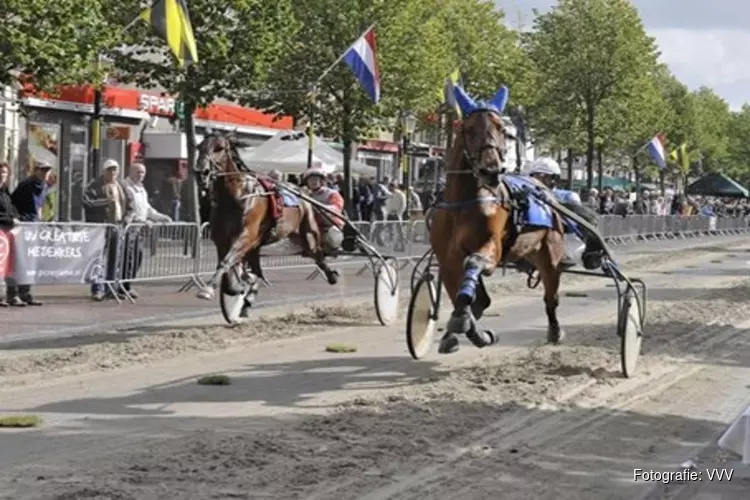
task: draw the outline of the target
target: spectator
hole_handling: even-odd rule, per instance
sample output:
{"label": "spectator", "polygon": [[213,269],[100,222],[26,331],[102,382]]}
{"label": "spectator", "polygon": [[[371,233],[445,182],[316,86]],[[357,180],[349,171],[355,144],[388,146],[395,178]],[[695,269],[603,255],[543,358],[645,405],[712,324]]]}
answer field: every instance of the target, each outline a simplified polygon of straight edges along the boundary
{"label": "spectator", "polygon": [[[104,162],[102,175],[89,183],[82,195],[82,203],[85,210],[86,222],[95,223],[105,223],[113,225],[121,225],[128,215],[128,199],[124,189],[118,180],[120,166],[115,160],[109,159]],[[112,283],[115,279],[115,272],[117,255],[118,231],[116,227],[109,227],[107,233],[107,240],[105,252],[106,259],[104,280],[92,284],[91,288],[92,300],[101,301],[105,298],[113,298],[112,290],[105,290],[104,281]]]}
{"label": "spectator", "polygon": [[[132,223],[143,224],[149,229],[154,223],[171,223],[171,217],[160,213],[152,207],[146,190],[143,183],[146,173],[146,166],[141,163],[135,163],[131,165],[129,175],[122,183],[128,199],[128,204],[131,209],[126,215],[124,222],[128,224]],[[131,281],[135,279],[142,262],[143,254],[141,247],[141,231],[127,232],[123,260],[123,291],[132,298],[137,298],[138,294],[132,287]]]}
{"label": "spectator", "polygon": [[[418,212],[422,212],[422,205],[421,200],[419,196],[415,191],[413,186],[409,186],[408,192],[407,196],[409,196],[410,202],[410,209],[412,213]],[[406,214],[405,219],[410,221],[411,217],[411,214]]]}
{"label": "spectator", "polygon": [[282,175],[280,171],[276,169],[269,170],[268,177],[275,182],[281,182],[282,180]]}
{"label": "spectator", "polygon": [[[18,213],[12,201],[9,189],[10,173],[10,166],[4,162],[0,164],[0,230],[10,230],[20,222]],[[0,307],[8,307],[8,303],[4,298],[0,298]]]}
{"label": "spectator", "polygon": [[[375,223],[372,237],[376,245],[384,246],[385,244],[382,234],[383,226],[382,221],[386,220],[386,203],[391,194],[387,186],[389,185],[389,179],[386,177],[379,183],[375,187],[373,191],[373,198],[372,218]],[[381,224],[377,224],[377,222],[381,222]]]}
{"label": "spectator", "polygon": [[[402,224],[403,216],[406,211],[407,206],[406,199],[406,195],[396,183],[391,183],[389,187],[391,195],[387,200],[385,206],[386,216],[386,220],[395,223],[397,229],[398,239],[394,247],[396,252],[404,251],[405,247],[404,234]],[[390,237],[393,238],[393,224],[388,224],[388,232]]]}
{"label": "spectator", "polygon": [[359,208],[361,220],[366,222],[370,222],[372,217],[374,200],[374,194],[372,184],[372,180],[365,177],[361,177],[358,184],[359,198]]}
{"label": "spectator", "polygon": [[170,175],[165,181],[163,192],[167,193],[169,200],[169,205],[170,215],[173,221],[177,221],[181,220],[182,192],[183,180],[176,175]]}
{"label": "spectator", "polygon": [[[34,165],[34,169],[32,175],[21,181],[12,194],[11,198],[18,212],[20,221],[25,222],[39,222],[42,218],[42,210],[49,192],[48,178],[51,174],[52,167],[48,162],[38,161]],[[17,284],[15,279],[7,285],[7,298],[10,306],[22,307],[27,305],[38,306],[43,304],[34,298],[31,293],[31,286],[27,284]]]}

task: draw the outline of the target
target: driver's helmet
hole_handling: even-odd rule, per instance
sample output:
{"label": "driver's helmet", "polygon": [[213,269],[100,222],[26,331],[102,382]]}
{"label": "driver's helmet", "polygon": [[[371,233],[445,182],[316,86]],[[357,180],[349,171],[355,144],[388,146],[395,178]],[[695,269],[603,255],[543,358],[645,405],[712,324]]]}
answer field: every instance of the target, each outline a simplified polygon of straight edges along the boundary
{"label": "driver's helmet", "polygon": [[308,179],[315,176],[320,177],[324,181],[328,178],[324,170],[320,168],[313,167],[306,170],[303,174],[301,179],[302,183],[306,183]]}
{"label": "driver's helmet", "polygon": [[533,175],[557,177],[561,176],[561,170],[557,161],[550,157],[541,157],[528,164],[525,173],[528,175]]}

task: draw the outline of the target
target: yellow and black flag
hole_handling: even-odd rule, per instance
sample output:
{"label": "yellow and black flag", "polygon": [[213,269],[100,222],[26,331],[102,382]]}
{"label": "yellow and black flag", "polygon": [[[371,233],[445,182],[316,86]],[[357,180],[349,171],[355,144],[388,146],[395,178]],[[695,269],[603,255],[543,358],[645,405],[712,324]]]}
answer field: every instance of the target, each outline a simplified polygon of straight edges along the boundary
{"label": "yellow and black flag", "polygon": [[184,67],[186,63],[198,63],[198,58],[196,44],[190,19],[186,0],[157,0],[152,6],[141,13],[141,17],[150,24],[158,35],[165,40],[181,66]]}
{"label": "yellow and black flag", "polygon": [[462,85],[461,78],[461,74],[459,69],[456,69],[446,77],[442,86],[437,91],[437,97],[440,103],[446,104],[450,109],[454,110],[458,117],[461,118],[462,116],[460,108],[456,102],[454,92],[454,86],[458,85]]}
{"label": "yellow and black flag", "polygon": [[673,163],[677,164],[683,173],[686,174],[690,171],[690,154],[687,149],[687,143],[683,142],[679,147],[673,150],[670,154],[670,158]]}

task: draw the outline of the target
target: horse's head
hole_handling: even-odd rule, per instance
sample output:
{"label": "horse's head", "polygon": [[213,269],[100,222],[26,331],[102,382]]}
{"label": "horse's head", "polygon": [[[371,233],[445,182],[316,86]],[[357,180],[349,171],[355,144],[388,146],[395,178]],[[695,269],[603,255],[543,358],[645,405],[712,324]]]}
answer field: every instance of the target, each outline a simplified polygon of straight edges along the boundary
{"label": "horse's head", "polygon": [[459,86],[454,86],[454,95],[464,117],[460,135],[457,139],[455,147],[459,150],[456,154],[460,154],[449,168],[455,170],[468,171],[476,177],[480,184],[495,189],[501,183],[501,176],[505,173],[506,133],[502,115],[508,100],[509,94],[507,87],[503,86],[489,102],[476,101],[471,97]]}
{"label": "horse's head", "polygon": [[202,187],[208,188],[211,183],[213,178],[218,175],[233,175],[238,172],[237,163],[240,160],[235,150],[239,147],[248,147],[249,145],[236,138],[233,133],[223,134],[219,132],[209,131],[204,137],[203,141],[197,146],[198,156],[195,166],[195,173]]}
{"label": "horse's head", "polygon": [[225,173],[230,168],[231,158],[231,143],[229,137],[218,132],[209,131],[204,137],[201,143],[197,146],[198,156],[194,167],[196,176],[200,184],[204,188],[208,188],[211,183],[213,178],[218,174]]}

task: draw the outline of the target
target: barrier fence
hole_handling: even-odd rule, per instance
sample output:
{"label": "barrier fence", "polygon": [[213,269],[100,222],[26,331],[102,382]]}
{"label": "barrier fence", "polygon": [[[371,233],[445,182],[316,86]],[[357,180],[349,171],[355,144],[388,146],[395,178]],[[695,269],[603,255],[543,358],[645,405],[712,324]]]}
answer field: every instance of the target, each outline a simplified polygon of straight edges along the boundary
{"label": "barrier fence", "polygon": [[[207,224],[175,223],[154,225],[134,224],[123,227],[105,224],[67,223],[24,223],[9,231],[0,231],[0,277],[7,276],[18,283],[41,284],[60,283],[92,284],[102,290],[125,290],[134,282],[174,282],[175,286],[200,283],[214,272],[217,264],[217,257]],[[599,229],[607,244],[616,246],[644,240],[679,239],[748,233],[748,221],[744,218],[718,218],[638,215],[626,216],[600,216]],[[355,222],[355,227],[383,254],[395,257],[408,265],[430,248],[425,220],[403,221]],[[262,264],[264,269],[314,269],[313,261],[293,254],[295,249],[286,241],[262,249]],[[368,259],[363,255],[347,255],[334,258],[336,265],[361,265],[363,273]],[[314,271],[308,278],[317,276]]]}

